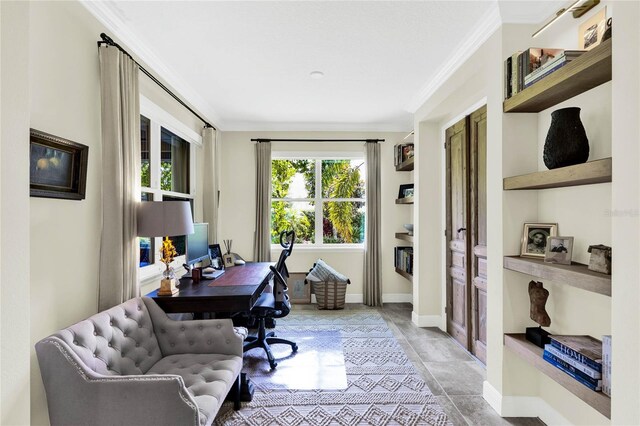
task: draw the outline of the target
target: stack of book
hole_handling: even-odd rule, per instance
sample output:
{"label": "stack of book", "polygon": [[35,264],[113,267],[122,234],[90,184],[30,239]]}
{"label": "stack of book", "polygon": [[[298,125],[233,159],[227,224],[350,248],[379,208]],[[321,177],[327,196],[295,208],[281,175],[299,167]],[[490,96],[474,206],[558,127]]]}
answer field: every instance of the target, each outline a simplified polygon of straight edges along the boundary
{"label": "stack of book", "polygon": [[580,383],[594,391],[602,391],[602,378],[603,369],[602,360],[602,342],[590,336],[570,336],[552,335],[550,338],[551,343],[545,345],[543,357],[545,360],[570,376]]}
{"label": "stack of book", "polygon": [[565,50],[563,53],[546,62],[546,63],[524,77],[524,87],[526,88],[537,82],[567,64],[581,55],[585,51],[579,50]]}
{"label": "stack of book", "polygon": [[522,52],[517,52],[505,60],[504,67],[505,82],[504,83],[504,98],[507,99],[555,71],[577,57],[585,51],[578,50],[569,50],[545,48],[530,48]]}
{"label": "stack of book", "polygon": [[413,274],[413,248],[409,246],[407,247],[395,247],[395,267],[404,271],[410,274]]}
{"label": "stack of book", "polygon": [[602,374],[603,380],[603,387],[602,392],[611,397],[611,335],[605,335],[602,342],[603,344],[602,352],[603,358]]}

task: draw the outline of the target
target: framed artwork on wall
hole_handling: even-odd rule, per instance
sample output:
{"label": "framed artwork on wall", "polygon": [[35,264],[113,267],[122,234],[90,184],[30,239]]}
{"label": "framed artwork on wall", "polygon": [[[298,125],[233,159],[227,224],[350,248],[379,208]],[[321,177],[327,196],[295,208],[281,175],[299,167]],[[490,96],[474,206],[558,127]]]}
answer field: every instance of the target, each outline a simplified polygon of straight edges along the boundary
{"label": "framed artwork on wall", "polygon": [[84,145],[37,130],[30,129],[30,196],[34,197],[55,198],[81,200],[85,198],[88,154],[88,146]]}

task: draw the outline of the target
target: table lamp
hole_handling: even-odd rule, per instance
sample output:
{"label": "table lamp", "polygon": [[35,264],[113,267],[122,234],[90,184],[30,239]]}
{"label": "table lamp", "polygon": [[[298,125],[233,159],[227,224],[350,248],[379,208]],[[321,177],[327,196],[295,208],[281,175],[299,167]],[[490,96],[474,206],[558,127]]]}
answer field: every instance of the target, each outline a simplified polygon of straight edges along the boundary
{"label": "table lamp", "polygon": [[163,296],[175,294],[178,291],[175,286],[175,282],[170,265],[177,253],[169,236],[184,235],[192,234],[194,230],[190,204],[188,201],[169,201],[155,202],[151,201],[149,202],[143,202],[138,206],[137,213],[137,235],[141,237],[164,237],[161,250],[162,258],[161,260],[166,266],[158,295]]}

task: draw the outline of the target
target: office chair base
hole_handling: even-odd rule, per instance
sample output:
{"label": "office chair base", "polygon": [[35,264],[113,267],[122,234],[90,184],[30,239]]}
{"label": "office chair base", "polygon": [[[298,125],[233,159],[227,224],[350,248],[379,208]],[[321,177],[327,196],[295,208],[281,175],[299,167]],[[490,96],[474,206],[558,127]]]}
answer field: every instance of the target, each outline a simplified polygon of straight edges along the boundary
{"label": "office chair base", "polygon": [[275,358],[272,353],[270,345],[273,344],[287,344],[291,346],[293,353],[297,352],[298,348],[297,344],[288,340],[276,337],[272,331],[262,339],[259,339],[258,336],[248,336],[243,347],[243,351],[246,352],[255,348],[262,348],[265,352],[267,356],[271,369],[275,369],[277,365]]}

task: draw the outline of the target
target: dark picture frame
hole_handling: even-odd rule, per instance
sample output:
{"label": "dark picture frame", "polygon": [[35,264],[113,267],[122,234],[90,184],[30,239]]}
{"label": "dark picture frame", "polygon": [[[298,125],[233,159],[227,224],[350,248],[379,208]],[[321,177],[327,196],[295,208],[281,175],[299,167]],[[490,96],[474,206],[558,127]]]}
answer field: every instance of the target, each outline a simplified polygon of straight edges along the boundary
{"label": "dark picture frame", "polygon": [[413,197],[414,191],[414,184],[401,184],[399,188],[398,198],[400,199]]}
{"label": "dark picture frame", "polygon": [[296,272],[294,273],[290,273],[287,281],[288,293],[290,300],[292,304],[311,304],[311,284],[305,284],[306,273],[300,273]]}
{"label": "dark picture frame", "polygon": [[222,270],[224,269],[224,263],[221,249],[219,244],[210,244],[209,247],[209,254],[211,262],[211,266],[215,269]]}
{"label": "dark picture frame", "polygon": [[35,197],[80,200],[85,199],[88,155],[88,146],[59,137],[34,129],[30,129],[30,196]]}
{"label": "dark picture frame", "polygon": [[556,223],[524,223],[523,232],[521,243],[521,257],[527,257],[544,259],[546,250],[548,237],[556,237],[558,227]]}

